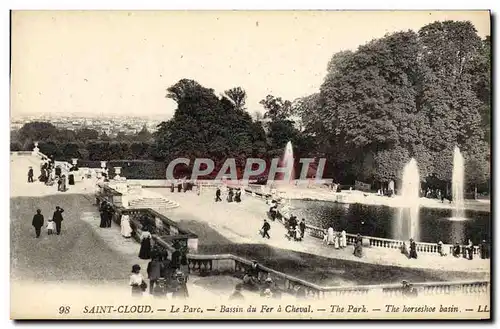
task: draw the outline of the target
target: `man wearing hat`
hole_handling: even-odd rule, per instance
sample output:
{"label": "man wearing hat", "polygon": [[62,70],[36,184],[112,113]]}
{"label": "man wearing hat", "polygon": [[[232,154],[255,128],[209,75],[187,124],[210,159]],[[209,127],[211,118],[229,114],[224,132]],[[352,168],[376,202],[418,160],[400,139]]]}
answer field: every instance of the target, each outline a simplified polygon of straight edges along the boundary
{"label": "man wearing hat", "polygon": [[56,209],[53,214],[53,221],[54,221],[56,225],[56,229],[57,235],[60,235],[61,231],[61,226],[63,219],[62,214],[64,211],[65,210],[58,206],[56,206]]}
{"label": "man wearing hat", "polygon": [[44,217],[41,213],[41,209],[37,209],[36,213],[34,216],[32,221],[32,225],[35,229],[36,234],[36,238],[39,238],[40,236],[42,226],[43,228],[44,221]]}

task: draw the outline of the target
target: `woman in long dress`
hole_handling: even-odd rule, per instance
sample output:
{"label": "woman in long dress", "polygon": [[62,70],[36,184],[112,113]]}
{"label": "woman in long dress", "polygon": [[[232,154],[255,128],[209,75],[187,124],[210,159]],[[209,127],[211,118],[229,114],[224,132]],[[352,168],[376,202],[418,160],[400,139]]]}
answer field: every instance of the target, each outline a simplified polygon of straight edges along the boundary
{"label": "woman in long dress", "polygon": [[363,247],[362,246],[362,236],[359,234],[358,234],[355,241],[354,254],[357,257],[361,258],[363,253],[362,252]]}
{"label": "woman in long dress", "polygon": [[339,249],[340,247],[340,233],[334,235],[334,247],[335,249]]}
{"label": "woman in long dress", "polygon": [[130,238],[131,236],[132,230],[130,224],[129,215],[122,215],[121,222],[121,232],[122,236],[126,238]]}
{"label": "woman in long dress", "polygon": [[100,206],[100,227],[102,228],[106,228],[107,226],[108,217],[107,206],[106,201],[103,201]]}
{"label": "woman in long dress", "polygon": [[328,234],[327,245],[331,245],[330,244],[334,243],[334,231],[332,227],[329,227],[328,230]]}
{"label": "woman in long dress", "polygon": [[341,242],[340,247],[343,248],[347,247],[347,243],[346,234],[345,230],[342,230],[341,235]]}
{"label": "woman in long dress", "polygon": [[139,254],[139,258],[144,259],[150,259],[151,257],[151,239],[152,237],[150,232],[148,231],[143,231],[140,238],[141,241],[141,245]]}

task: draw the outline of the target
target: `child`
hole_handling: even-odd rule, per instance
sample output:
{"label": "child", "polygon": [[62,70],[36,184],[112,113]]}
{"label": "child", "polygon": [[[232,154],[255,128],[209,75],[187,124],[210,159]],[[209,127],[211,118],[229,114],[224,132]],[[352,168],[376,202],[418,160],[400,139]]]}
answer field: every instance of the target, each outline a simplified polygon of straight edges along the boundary
{"label": "child", "polygon": [[328,244],[328,235],[327,230],[324,229],[323,232],[323,244],[326,245]]}
{"label": "child", "polygon": [[301,231],[298,225],[295,228],[295,241],[301,241],[302,239],[301,235]]}
{"label": "child", "polygon": [[47,226],[47,231],[48,235],[52,235],[55,230],[55,224],[53,220],[49,218]]}

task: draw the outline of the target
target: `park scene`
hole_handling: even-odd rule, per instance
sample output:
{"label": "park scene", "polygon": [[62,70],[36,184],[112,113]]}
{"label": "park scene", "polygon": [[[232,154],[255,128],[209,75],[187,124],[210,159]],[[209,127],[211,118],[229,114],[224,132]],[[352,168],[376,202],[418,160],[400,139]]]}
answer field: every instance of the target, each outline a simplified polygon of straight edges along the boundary
{"label": "park scene", "polygon": [[[114,132],[84,125],[75,129],[61,126],[50,120],[32,119],[11,130],[10,176],[11,290],[27,282],[61,285],[68,283],[112,286],[134,297],[176,300],[215,298],[240,301],[257,298],[309,300],[332,299],[344,296],[414,297],[452,295],[478,298],[490,295],[491,215],[491,38],[469,20],[431,20],[417,28],[401,28],[359,43],[355,48],[330,53],[319,87],[312,93],[289,98],[275,92],[252,96],[244,84],[220,90],[188,75],[151,88],[164,90],[158,101],[173,103],[174,113],[151,129],[145,124],[134,132]],[[259,112],[249,99],[258,98]],[[262,160],[261,169],[248,159]],[[225,83],[231,85],[231,76],[224,75]],[[281,169],[273,172],[273,160]],[[22,96],[12,104],[22,104]]]}

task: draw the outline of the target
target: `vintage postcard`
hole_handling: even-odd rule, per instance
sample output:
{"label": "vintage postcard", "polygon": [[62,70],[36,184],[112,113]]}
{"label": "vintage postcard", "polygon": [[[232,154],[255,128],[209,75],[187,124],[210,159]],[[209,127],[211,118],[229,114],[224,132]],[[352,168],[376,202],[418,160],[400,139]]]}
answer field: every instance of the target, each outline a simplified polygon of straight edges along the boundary
{"label": "vintage postcard", "polygon": [[11,15],[10,274],[11,319],[454,319],[490,319],[491,301],[491,121],[491,66],[490,11],[47,11],[13,11]]}

